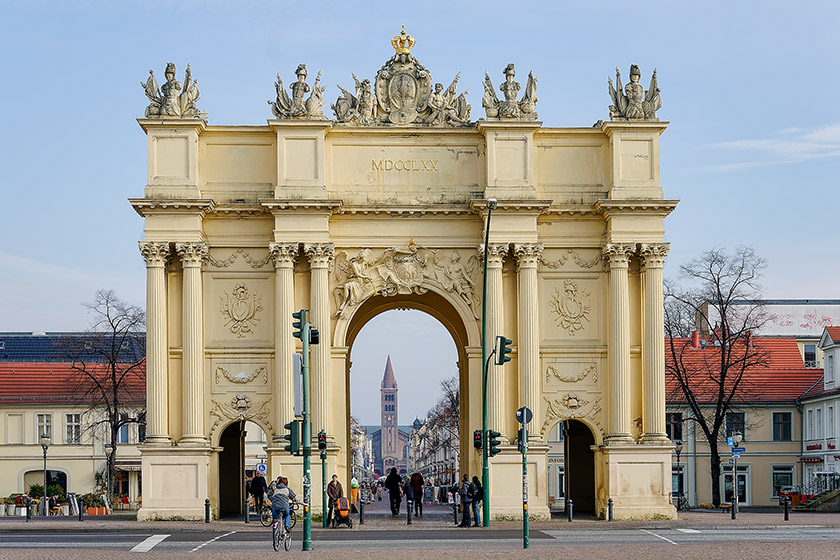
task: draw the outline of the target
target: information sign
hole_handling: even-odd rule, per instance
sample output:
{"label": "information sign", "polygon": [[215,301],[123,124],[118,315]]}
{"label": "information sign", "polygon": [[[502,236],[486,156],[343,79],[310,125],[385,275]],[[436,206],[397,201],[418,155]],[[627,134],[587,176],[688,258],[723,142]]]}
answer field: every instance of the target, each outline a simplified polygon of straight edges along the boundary
{"label": "information sign", "polygon": [[733,447],[731,451],[734,453],[741,453],[745,452],[745,448],[743,447]]}

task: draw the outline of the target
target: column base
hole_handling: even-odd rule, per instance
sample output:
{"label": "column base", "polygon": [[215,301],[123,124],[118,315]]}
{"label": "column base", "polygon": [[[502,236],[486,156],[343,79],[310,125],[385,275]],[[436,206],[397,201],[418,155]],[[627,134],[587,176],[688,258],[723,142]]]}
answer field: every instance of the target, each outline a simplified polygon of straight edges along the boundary
{"label": "column base", "polygon": [[178,442],[178,446],[189,447],[205,447],[209,446],[209,441],[205,437],[201,436],[183,436]]}
{"label": "column base", "polygon": [[608,501],[612,497],[614,519],[676,519],[676,510],[671,501],[671,452],[673,445],[656,446],[652,445],[614,446],[605,446],[595,447],[596,471],[602,473],[599,477],[601,481],[597,483],[596,504],[597,516],[603,519],[607,517]]}
{"label": "column base", "polygon": [[623,446],[628,445],[634,445],[636,442],[634,438],[629,434],[611,434],[605,437],[604,441],[607,446],[619,445]]}
{"label": "column base", "polygon": [[208,447],[164,447],[142,446],[141,453],[143,492],[143,504],[138,513],[138,520],[154,520],[177,519],[204,520],[204,500],[210,497],[217,508],[217,499],[213,501],[216,493],[208,486],[211,454],[213,450]]}
{"label": "column base", "polygon": [[[499,454],[489,459],[490,473],[490,511],[491,519],[523,519],[522,487],[523,476],[522,469],[522,456],[515,445],[502,447]],[[530,520],[550,519],[550,510],[548,504],[548,464],[547,460],[548,446],[542,445],[529,445],[527,464],[529,485],[528,490],[528,511]]]}
{"label": "column base", "polygon": [[639,442],[640,444],[649,445],[673,445],[673,444],[666,434],[657,434],[644,434],[640,437]]}
{"label": "column base", "polygon": [[173,440],[169,436],[161,435],[154,435],[156,436],[147,435],[145,439],[142,444],[146,446],[173,446]]}

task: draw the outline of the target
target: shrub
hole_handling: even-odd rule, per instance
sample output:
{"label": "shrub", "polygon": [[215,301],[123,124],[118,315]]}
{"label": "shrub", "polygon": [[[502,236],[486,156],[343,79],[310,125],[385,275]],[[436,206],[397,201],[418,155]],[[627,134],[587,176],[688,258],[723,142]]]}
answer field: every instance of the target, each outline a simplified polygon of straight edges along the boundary
{"label": "shrub", "polygon": [[28,490],[28,495],[32,498],[43,498],[44,494],[43,484],[32,484]]}

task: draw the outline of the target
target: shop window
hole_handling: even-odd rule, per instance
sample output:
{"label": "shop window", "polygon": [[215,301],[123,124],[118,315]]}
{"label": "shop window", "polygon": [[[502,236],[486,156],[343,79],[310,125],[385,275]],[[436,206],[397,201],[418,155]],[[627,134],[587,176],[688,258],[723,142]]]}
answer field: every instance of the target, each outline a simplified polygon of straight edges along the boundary
{"label": "shop window", "polygon": [[772,466],[772,497],[777,499],[780,489],[785,486],[794,486],[794,470],[793,466]]}

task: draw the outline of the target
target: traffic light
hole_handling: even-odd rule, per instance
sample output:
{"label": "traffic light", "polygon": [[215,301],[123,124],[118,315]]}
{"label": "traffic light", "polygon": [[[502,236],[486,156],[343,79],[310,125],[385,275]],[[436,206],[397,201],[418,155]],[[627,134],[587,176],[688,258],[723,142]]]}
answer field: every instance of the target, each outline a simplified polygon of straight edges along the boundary
{"label": "traffic light", "polygon": [[284,425],[284,428],[289,432],[283,437],[290,443],[283,448],[293,455],[299,455],[300,449],[300,435],[301,421],[296,420]]}
{"label": "traffic light", "polygon": [[310,326],[309,335],[309,343],[315,345],[319,344],[320,337],[319,334],[319,330],[316,328]]}
{"label": "traffic light", "polygon": [[304,328],[304,324],[306,320],[306,310],[301,310],[292,314],[295,320],[292,324],[294,331],[293,336],[302,340],[303,332]]}
{"label": "traffic light", "polygon": [[488,446],[488,456],[494,456],[500,452],[499,446],[502,442],[498,438],[502,435],[498,432],[493,430],[487,430]]}
{"label": "traffic light", "polygon": [[323,430],[319,432],[317,436],[318,440],[318,449],[324,451],[322,450],[326,450],[327,446],[327,439],[326,434]]}
{"label": "traffic light", "polygon": [[502,365],[507,362],[511,361],[511,359],[508,355],[513,351],[510,347],[513,341],[503,336],[496,336],[496,356],[495,365]]}
{"label": "traffic light", "polygon": [[474,441],[473,439],[474,448],[480,450],[483,448],[483,444],[482,431],[480,430],[475,430],[474,433]]}

